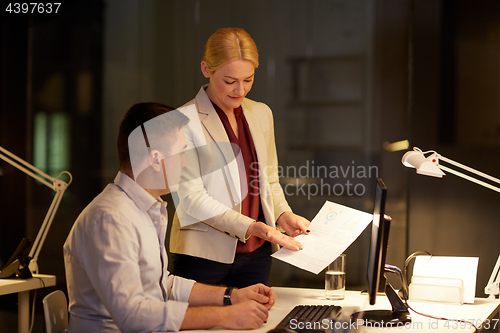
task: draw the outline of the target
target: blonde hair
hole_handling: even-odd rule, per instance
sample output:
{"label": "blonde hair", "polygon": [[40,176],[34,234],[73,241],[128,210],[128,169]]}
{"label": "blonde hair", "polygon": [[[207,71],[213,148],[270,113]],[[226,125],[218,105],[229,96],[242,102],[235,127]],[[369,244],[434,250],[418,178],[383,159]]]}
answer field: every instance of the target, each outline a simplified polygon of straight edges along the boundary
{"label": "blonde hair", "polygon": [[259,65],[257,48],[255,43],[249,34],[245,30],[238,28],[221,28],[214,33],[208,40],[205,46],[205,50],[203,58],[208,67],[208,70],[212,73],[224,66],[227,63],[238,60],[247,60],[252,61],[256,69]]}

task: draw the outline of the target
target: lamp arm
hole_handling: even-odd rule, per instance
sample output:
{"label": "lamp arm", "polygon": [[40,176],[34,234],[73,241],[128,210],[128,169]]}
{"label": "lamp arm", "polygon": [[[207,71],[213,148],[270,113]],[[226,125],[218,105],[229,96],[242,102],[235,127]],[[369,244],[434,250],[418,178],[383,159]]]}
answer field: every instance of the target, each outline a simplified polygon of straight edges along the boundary
{"label": "lamp arm", "polygon": [[[38,273],[38,268],[37,261],[39,254],[58,208],[63,195],[67,187],[72,181],[72,177],[71,173],[64,171],[59,174],[57,178],[52,177],[0,146],[0,158],[26,174],[39,181],[56,192],[35,240],[29,254],[32,259],[29,265],[30,272]],[[69,177],[68,184],[58,178],[65,172]]]}
{"label": "lamp arm", "polygon": [[495,191],[500,192],[500,188],[494,186],[482,181],[475,178],[462,173],[458,171],[452,169],[445,166],[439,165],[439,168],[445,171],[453,174],[475,183],[478,184]]}
{"label": "lamp arm", "polygon": [[29,265],[30,271],[33,273],[38,273],[38,265],[37,263],[39,254],[43,245],[52,223],[59,206],[61,200],[66,188],[66,186],[58,191],[57,191],[41,226],[31,249],[29,255],[32,259]]}
{"label": "lamp arm", "polygon": [[500,256],[499,256],[496,263],[489,280],[485,288],[485,294],[489,294],[491,298],[495,298],[495,296],[500,294],[500,287],[499,289],[500,281]]}
{"label": "lamp arm", "polygon": [[[4,148],[0,146],[0,158],[7,162],[13,166],[27,174],[33,178],[41,182],[48,187],[55,190],[54,185],[56,178],[52,177],[40,170],[34,166],[21,159]],[[22,164],[26,167],[24,167],[18,163]],[[43,178],[38,175],[39,173]],[[48,178],[51,182],[47,181]],[[37,174],[33,173],[36,172]]]}
{"label": "lamp arm", "polygon": [[[439,159],[448,163],[454,165],[467,171],[473,173],[489,180],[493,182],[500,184],[500,179],[496,178],[484,173],[457,162],[445,157],[441,155],[439,155]],[[441,165],[438,166],[441,167]]]}

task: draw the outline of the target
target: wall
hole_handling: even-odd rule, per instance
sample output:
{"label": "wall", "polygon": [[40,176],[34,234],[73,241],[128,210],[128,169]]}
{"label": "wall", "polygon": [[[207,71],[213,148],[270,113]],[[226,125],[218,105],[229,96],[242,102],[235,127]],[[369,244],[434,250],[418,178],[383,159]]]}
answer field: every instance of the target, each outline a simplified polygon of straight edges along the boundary
{"label": "wall", "polygon": [[[444,156],[494,176],[500,175],[499,137],[496,129],[499,123],[497,107],[499,98],[496,91],[500,85],[498,74],[499,64],[493,58],[497,59],[498,51],[497,41],[500,34],[498,16],[500,9],[496,1],[486,1],[476,5],[466,1],[446,1],[439,3],[415,1],[415,85],[413,110],[411,118],[411,144],[425,150],[434,149]],[[480,257],[475,295],[483,296],[485,287],[500,252],[500,245],[496,240],[500,227],[497,222],[498,204],[497,193],[450,174],[441,179],[419,176],[410,171],[409,178],[409,235],[409,251],[426,250],[436,255],[475,256]]]}

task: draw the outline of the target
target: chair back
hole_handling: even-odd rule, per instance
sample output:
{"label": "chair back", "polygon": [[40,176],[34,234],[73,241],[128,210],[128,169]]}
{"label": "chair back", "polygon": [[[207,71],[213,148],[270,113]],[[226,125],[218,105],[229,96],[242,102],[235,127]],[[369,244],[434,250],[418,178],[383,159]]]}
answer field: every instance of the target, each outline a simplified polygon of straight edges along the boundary
{"label": "chair back", "polygon": [[57,290],[44,297],[43,302],[44,313],[46,328],[47,333],[60,333],[64,332],[68,327],[68,309],[67,300],[64,292],[60,290]]}

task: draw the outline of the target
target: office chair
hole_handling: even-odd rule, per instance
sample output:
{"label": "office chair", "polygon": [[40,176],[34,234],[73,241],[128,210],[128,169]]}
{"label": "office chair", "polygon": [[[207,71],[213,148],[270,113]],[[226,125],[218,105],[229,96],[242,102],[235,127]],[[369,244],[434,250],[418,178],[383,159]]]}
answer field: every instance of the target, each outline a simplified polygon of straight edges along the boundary
{"label": "office chair", "polygon": [[61,333],[65,332],[68,326],[68,317],[67,300],[65,294],[61,290],[57,290],[44,297],[43,301],[44,315],[46,325],[46,329],[47,333]]}

